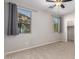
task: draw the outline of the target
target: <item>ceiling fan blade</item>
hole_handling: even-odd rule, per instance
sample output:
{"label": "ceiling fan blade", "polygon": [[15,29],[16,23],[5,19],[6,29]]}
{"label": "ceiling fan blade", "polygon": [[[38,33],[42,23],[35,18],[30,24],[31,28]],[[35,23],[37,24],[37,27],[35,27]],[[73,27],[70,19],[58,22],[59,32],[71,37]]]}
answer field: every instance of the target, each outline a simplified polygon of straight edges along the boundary
{"label": "ceiling fan blade", "polygon": [[62,2],[68,2],[73,0],[62,0]]}
{"label": "ceiling fan blade", "polygon": [[61,6],[60,4],[61,8],[65,8],[65,7],[62,3]]}
{"label": "ceiling fan blade", "polygon": [[45,0],[48,2],[61,2],[63,0]]}
{"label": "ceiling fan blade", "polygon": [[45,0],[48,2],[62,2],[60,1],[64,2],[68,2],[73,0],[54,0],[56,1],[52,0]]}
{"label": "ceiling fan blade", "polygon": [[49,6],[49,8],[53,8],[57,5],[52,5],[54,6]]}
{"label": "ceiling fan blade", "polygon": [[49,0],[45,0],[48,2],[55,2],[57,1]]}

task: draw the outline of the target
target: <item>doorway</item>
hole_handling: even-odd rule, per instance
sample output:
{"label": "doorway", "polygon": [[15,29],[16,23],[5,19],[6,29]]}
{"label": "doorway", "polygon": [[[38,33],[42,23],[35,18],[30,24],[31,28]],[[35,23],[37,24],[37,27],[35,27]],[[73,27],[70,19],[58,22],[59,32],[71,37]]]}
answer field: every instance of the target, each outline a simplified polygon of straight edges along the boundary
{"label": "doorway", "polygon": [[67,29],[67,37],[68,41],[74,41],[74,26],[68,26]]}

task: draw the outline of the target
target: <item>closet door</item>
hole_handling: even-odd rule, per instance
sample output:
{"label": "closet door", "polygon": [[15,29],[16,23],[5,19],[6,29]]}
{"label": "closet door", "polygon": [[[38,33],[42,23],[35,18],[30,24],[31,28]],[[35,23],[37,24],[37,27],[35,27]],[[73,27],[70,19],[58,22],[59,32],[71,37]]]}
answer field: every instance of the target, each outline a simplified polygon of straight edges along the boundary
{"label": "closet door", "polygon": [[69,41],[74,40],[74,26],[68,26],[68,31],[67,29],[68,35],[68,39]]}

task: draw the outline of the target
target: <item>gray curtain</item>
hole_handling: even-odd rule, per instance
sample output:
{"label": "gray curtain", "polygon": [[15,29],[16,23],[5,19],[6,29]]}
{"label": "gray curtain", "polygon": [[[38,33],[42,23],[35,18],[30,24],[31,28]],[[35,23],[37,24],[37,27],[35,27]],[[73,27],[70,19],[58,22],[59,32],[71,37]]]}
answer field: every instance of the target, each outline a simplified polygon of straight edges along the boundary
{"label": "gray curtain", "polygon": [[18,26],[17,13],[17,5],[12,3],[8,3],[9,5],[9,9],[8,22],[8,30],[7,34],[10,35],[17,35],[18,33]]}

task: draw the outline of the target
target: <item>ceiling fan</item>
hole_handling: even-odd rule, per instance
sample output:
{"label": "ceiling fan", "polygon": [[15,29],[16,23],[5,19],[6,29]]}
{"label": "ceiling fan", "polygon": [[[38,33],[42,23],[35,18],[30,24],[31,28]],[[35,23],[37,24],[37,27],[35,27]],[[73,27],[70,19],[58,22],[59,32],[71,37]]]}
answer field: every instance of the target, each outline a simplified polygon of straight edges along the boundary
{"label": "ceiling fan", "polygon": [[56,6],[60,6],[61,8],[65,8],[65,5],[64,7],[63,2],[68,2],[73,0],[54,0],[56,1],[52,0],[45,0],[48,2],[52,2],[56,4],[52,6],[49,6],[49,8],[54,8]]}

